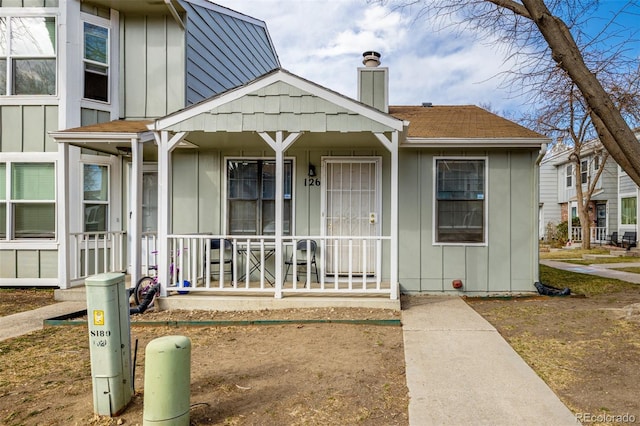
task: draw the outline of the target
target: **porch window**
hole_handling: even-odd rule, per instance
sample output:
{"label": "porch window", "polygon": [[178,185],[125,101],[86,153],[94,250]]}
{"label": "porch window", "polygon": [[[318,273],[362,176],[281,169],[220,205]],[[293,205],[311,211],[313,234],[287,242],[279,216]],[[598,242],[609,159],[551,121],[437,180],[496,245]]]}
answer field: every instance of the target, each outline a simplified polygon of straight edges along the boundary
{"label": "porch window", "polygon": [[[274,160],[241,160],[227,160],[227,212],[229,233],[235,235],[275,235],[275,182],[276,165]],[[292,160],[284,160],[284,184],[283,233],[289,235],[291,231],[292,189],[292,176],[293,164]]]}
{"label": "porch window", "polygon": [[572,187],[573,183],[573,165],[570,164],[566,166],[566,187],[568,188]]}
{"label": "porch window", "polygon": [[56,95],[56,18],[51,17],[0,17],[0,95]]}
{"label": "porch window", "polygon": [[1,163],[0,168],[0,237],[6,239],[55,238],[55,167],[53,163]]}
{"label": "porch window", "polygon": [[83,58],[84,74],[84,98],[100,101],[108,102],[109,82],[109,29],[102,26],[95,25],[84,21],[84,54]]}
{"label": "porch window", "polygon": [[436,242],[443,243],[484,243],[485,171],[485,159],[436,159]]}
{"label": "porch window", "polygon": [[626,198],[621,198],[621,225],[633,225],[637,224],[637,197],[630,197]]}
{"label": "porch window", "polygon": [[92,164],[85,164],[83,170],[83,196],[84,232],[103,232],[108,230],[109,204],[109,166]]}

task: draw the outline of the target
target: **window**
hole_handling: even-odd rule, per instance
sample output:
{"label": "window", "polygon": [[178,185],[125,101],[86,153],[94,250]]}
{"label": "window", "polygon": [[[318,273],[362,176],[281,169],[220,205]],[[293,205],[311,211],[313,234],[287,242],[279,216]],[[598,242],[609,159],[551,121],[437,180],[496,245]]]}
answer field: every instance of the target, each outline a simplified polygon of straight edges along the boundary
{"label": "window", "polygon": [[92,164],[85,164],[83,170],[83,195],[84,229],[85,232],[101,232],[108,231],[109,203],[109,166]]}
{"label": "window", "polygon": [[[0,237],[7,239],[19,239],[40,238],[55,239],[56,216],[55,207],[55,168],[53,163],[1,163],[0,168]],[[11,224],[7,229],[7,223]]]}
{"label": "window", "polygon": [[588,180],[588,172],[589,168],[587,160],[582,160],[580,164],[581,180],[581,184],[586,184]]}
{"label": "window", "polygon": [[436,242],[445,243],[484,243],[485,164],[487,160],[479,159],[436,159]]}
{"label": "window", "polygon": [[[227,160],[227,203],[228,233],[236,235],[275,235],[275,181],[276,165],[274,160]],[[284,188],[283,233],[289,235],[291,231],[292,191],[292,175],[293,165],[292,160],[284,160]]]}
{"label": "window", "polygon": [[56,95],[56,22],[54,17],[0,17],[0,95]]}
{"label": "window", "polygon": [[621,198],[621,225],[633,225],[637,224],[637,197],[629,197],[627,198]]}
{"label": "window", "polygon": [[566,187],[568,188],[572,187],[573,183],[573,165],[570,164],[566,166]]}
{"label": "window", "polygon": [[108,102],[109,82],[109,29],[104,27],[84,22],[84,53],[83,57],[84,75],[84,98]]}
{"label": "window", "polygon": [[600,162],[601,160],[599,155],[596,155],[594,158],[594,170],[599,170],[600,166]]}

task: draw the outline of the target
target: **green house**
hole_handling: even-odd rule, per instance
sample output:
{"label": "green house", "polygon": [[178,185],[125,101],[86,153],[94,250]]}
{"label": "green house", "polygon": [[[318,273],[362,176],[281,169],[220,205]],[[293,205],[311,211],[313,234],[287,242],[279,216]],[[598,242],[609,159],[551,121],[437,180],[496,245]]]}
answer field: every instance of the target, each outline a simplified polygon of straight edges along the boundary
{"label": "green house", "polygon": [[[396,304],[400,293],[420,292],[477,295],[534,292],[538,274],[538,164],[547,138],[476,106],[388,106],[389,69],[379,66],[380,54],[365,51],[363,66],[357,68],[359,100],[352,99],[279,68],[251,81],[154,120],[119,120],[51,133],[56,142],[122,158],[130,172],[121,183],[122,202],[130,216],[125,230],[128,237],[126,268],[134,282],[156,263],[160,281],[175,283],[161,288],[166,296],[188,284],[190,293],[226,295],[256,294],[282,301],[294,296],[315,296],[338,302],[340,297],[378,297]],[[70,259],[81,259],[115,251],[107,241],[88,240],[85,248],[68,251]],[[155,213],[157,228],[149,233],[142,225]],[[149,185],[144,174],[151,164],[156,181]],[[70,274],[70,282],[92,272],[90,264],[75,277]]]}

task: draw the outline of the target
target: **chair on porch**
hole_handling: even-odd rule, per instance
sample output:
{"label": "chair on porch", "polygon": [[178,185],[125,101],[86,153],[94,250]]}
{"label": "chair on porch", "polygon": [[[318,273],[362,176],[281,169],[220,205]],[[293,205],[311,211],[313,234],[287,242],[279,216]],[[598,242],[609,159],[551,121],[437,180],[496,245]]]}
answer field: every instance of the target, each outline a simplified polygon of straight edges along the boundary
{"label": "chair on porch", "polygon": [[[283,283],[287,278],[291,267],[294,263],[299,276],[300,269],[304,267],[304,274],[306,275],[307,271],[306,270],[307,267],[314,267],[317,282],[319,282],[319,277],[316,259],[316,254],[317,244],[315,240],[309,240],[305,239],[297,242],[296,246],[295,263],[293,253],[289,259],[284,262],[287,265]],[[310,252],[306,252],[308,248]]]}
{"label": "chair on porch", "polygon": [[[217,265],[219,273],[221,267],[223,269],[225,274],[229,274],[232,282],[234,279],[234,270],[232,246],[231,240],[223,239],[223,246],[221,251],[221,240],[216,238],[208,240],[208,250],[210,253],[210,265]],[[203,277],[206,277],[206,253],[203,262]],[[218,273],[214,273],[214,271],[210,270],[212,276],[218,276]],[[228,270],[225,265],[229,265]]]}
{"label": "chair on porch", "polygon": [[619,245],[618,238],[618,232],[613,232],[609,237],[609,244],[614,246],[618,246]]}

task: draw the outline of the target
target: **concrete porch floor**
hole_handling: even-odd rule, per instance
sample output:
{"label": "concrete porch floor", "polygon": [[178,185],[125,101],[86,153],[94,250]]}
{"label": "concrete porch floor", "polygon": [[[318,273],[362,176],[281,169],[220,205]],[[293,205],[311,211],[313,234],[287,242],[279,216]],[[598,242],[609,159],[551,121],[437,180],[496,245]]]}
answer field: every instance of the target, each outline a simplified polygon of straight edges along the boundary
{"label": "concrete porch floor", "polygon": [[[335,293],[324,293],[320,295],[316,293],[303,294],[299,293],[285,293],[281,299],[277,299],[270,293],[257,293],[245,292],[234,294],[218,292],[194,292],[186,294],[178,294],[171,292],[169,296],[157,299],[160,310],[174,310],[178,309],[191,310],[212,310],[225,311],[268,310],[299,308],[320,308],[341,307],[401,310],[400,299],[392,300],[386,295],[350,295]],[[55,301],[81,301],[86,302],[86,295],[84,285],[67,289],[54,291]]]}

